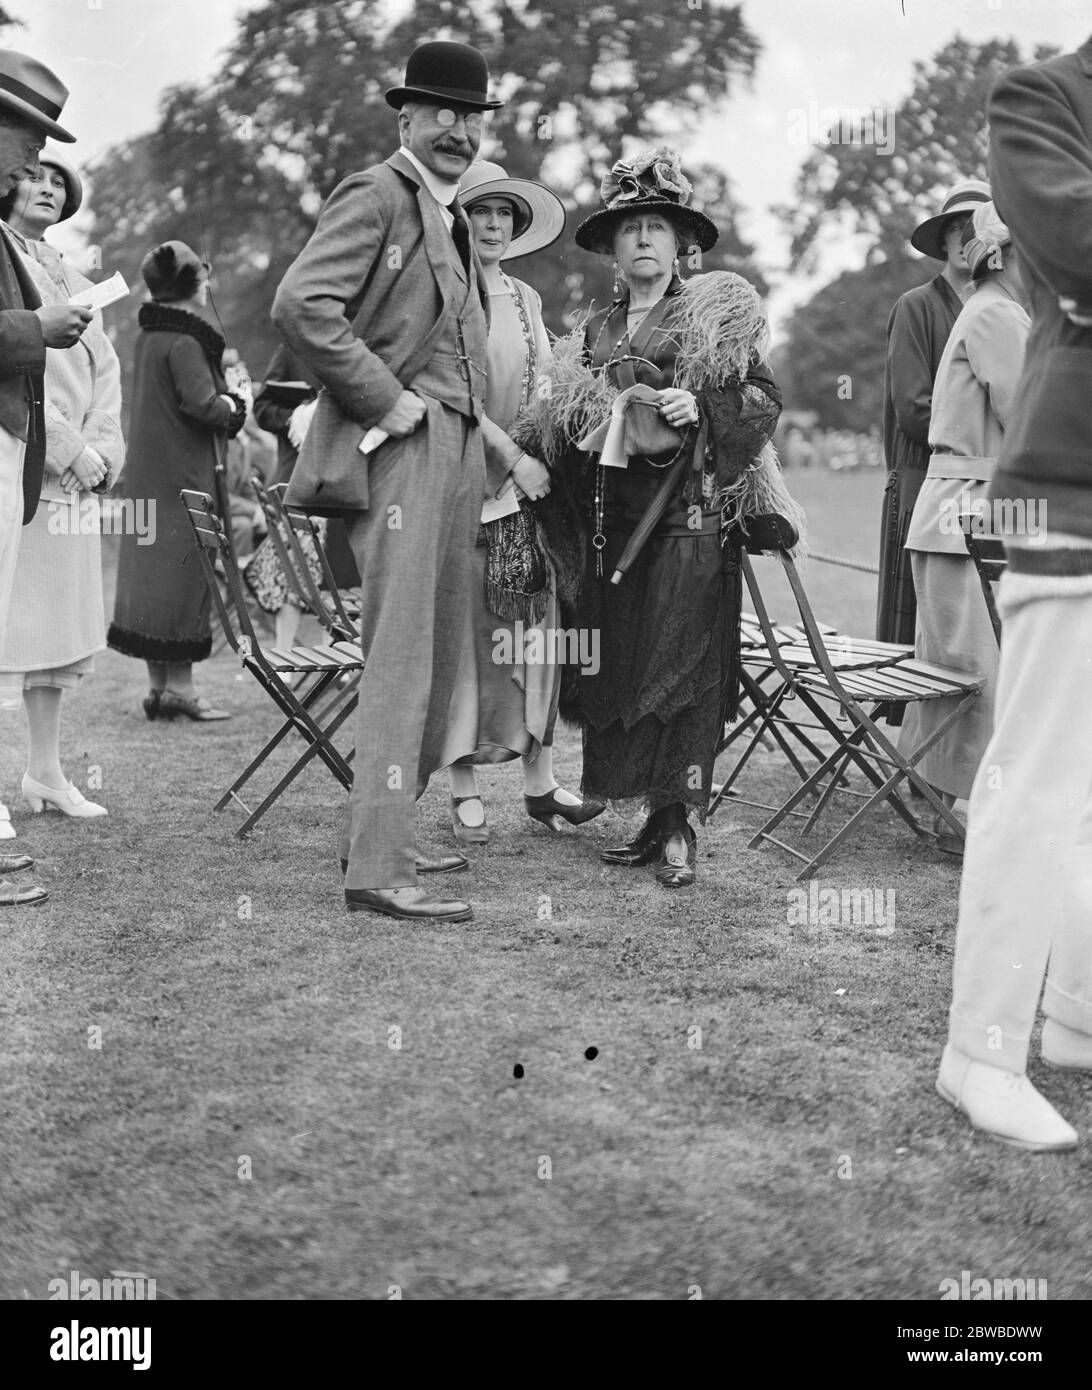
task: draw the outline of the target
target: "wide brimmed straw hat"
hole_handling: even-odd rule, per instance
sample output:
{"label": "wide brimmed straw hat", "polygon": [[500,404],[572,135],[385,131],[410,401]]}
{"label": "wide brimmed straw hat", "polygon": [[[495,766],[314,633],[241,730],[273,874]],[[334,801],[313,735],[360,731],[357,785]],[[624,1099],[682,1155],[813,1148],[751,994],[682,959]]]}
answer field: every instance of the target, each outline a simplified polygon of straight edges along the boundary
{"label": "wide brimmed straw hat", "polygon": [[605,206],[582,222],[575,232],[575,241],[585,250],[609,254],[613,249],[613,232],[618,219],[660,210],[702,251],[708,251],[716,244],[719,234],[715,224],[702,213],[688,205],[693,187],[682,173],[678,155],[664,146],[646,151],[633,160],[618,160],[601,183],[601,195]]}
{"label": "wide brimmed straw hat", "polygon": [[470,165],[459,182],[459,200],[466,211],[481,198],[501,196],[511,199],[516,208],[515,231],[503,259],[507,260],[527,255],[551,245],[562,235],[565,223],[565,210],[561,199],[549,189],[532,181],[508,177],[501,165],[487,161],[476,161]]}
{"label": "wide brimmed straw hat", "polygon": [[978,207],[992,199],[989,185],[981,180],[968,179],[957,182],[946,197],[940,213],[926,219],[918,225],[910,239],[913,247],[929,257],[942,261],[947,259],[944,246],[945,229],[949,220],[958,214],[971,213]]}

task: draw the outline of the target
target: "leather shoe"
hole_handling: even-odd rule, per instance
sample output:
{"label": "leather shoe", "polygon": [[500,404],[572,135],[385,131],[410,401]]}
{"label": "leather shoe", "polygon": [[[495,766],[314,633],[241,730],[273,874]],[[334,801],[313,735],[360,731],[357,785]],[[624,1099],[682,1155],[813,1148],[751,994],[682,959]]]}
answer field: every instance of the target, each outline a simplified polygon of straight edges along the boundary
{"label": "leather shoe", "polygon": [[472,920],[473,914],[470,905],[462,901],[438,899],[419,887],[408,886],[392,889],[345,889],[346,906],[350,912],[364,910],[378,913],[400,919],[418,921],[443,921],[460,922]]}
{"label": "leather shoe", "polygon": [[[459,872],[467,869],[469,865],[468,859],[463,855],[456,853],[431,857],[420,854],[415,855],[415,869],[417,873],[442,873]],[[344,876],[349,868],[347,859],[341,859],[341,870]]]}
{"label": "leather shoe", "polygon": [[1077,1147],[1078,1134],[1033,1085],[1026,1075],[1021,1075],[977,1061],[949,1044],[945,1047],[935,1088],[941,1097],[964,1113],[974,1127],[1018,1148],[1035,1151],[1057,1151]]}
{"label": "leather shoe", "polygon": [[49,895],[47,890],[37,885],[31,885],[24,888],[17,888],[14,884],[4,882],[0,884],[0,907],[23,906],[37,905],[45,901]]}
{"label": "leather shoe", "polygon": [[34,865],[34,859],[27,855],[0,855],[0,876],[17,873],[30,868]]}
{"label": "leather shoe", "polygon": [[666,887],[691,886],[695,882],[696,836],[688,827],[688,831],[675,831],[663,840],[661,854],[655,870],[657,882]]}
{"label": "leather shoe", "polygon": [[600,852],[601,862],[626,867],[638,867],[652,862],[660,852],[661,839],[659,830],[647,823],[633,840],[620,846],[607,848]]}

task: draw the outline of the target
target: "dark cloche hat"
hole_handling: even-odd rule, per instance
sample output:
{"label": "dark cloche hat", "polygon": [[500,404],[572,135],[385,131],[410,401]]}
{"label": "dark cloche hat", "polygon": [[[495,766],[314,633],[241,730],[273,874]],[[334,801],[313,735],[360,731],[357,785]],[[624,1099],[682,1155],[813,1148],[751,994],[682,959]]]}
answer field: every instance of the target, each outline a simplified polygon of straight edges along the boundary
{"label": "dark cloche hat", "polygon": [[0,108],[11,112],[60,141],[71,143],[77,138],[57,123],[69,93],[67,88],[52,71],[32,57],[10,49],[0,49]]}
{"label": "dark cloche hat", "polygon": [[408,59],[403,86],[392,88],[385,93],[386,103],[399,110],[407,100],[422,98],[432,101],[452,102],[487,110],[499,108],[504,102],[488,99],[489,72],[485,58],[477,49],[462,43],[446,41],[430,41],[417,46]]}
{"label": "dark cloche hat", "polygon": [[614,224],[621,218],[660,209],[704,252],[710,250],[718,240],[718,229],[707,216],[688,206],[693,187],[682,173],[678,155],[664,146],[646,151],[634,159],[617,161],[602,182],[601,191],[604,207],[581,223],[574,234],[577,244],[587,251],[611,253]]}
{"label": "dark cloche hat", "polygon": [[165,302],[192,299],[209,268],[187,244],[176,239],[158,245],[146,255],[141,265],[141,273],[153,299],[158,302]]}

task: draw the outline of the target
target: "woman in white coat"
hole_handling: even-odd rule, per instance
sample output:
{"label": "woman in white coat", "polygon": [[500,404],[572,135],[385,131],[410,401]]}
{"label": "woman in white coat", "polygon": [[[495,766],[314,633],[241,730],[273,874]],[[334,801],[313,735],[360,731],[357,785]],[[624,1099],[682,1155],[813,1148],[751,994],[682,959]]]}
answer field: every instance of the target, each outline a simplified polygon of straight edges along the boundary
{"label": "woman in white coat", "polygon": [[[5,642],[0,658],[0,708],[12,709],[22,700],[28,723],[28,766],[22,781],[23,796],[35,813],[49,807],[73,818],[101,817],[107,808],[86,799],[66,776],[60,763],[60,722],[63,691],[74,689],[93,668],[93,655],[106,647],[100,540],[95,494],[103,492],[117,477],[125,457],[120,420],[121,398],[119,361],[97,314],[74,349],[48,351],[45,376],[46,449],[44,482],[38,512],[22,534]],[[39,177],[23,180],[0,206],[1,213],[45,304],[62,304],[92,283],[69,267],[42,237],[47,229],[72,216],[82,201],[82,186],[76,170],[57,152],[49,147],[41,153]],[[0,839],[15,836],[7,808],[0,804]]]}

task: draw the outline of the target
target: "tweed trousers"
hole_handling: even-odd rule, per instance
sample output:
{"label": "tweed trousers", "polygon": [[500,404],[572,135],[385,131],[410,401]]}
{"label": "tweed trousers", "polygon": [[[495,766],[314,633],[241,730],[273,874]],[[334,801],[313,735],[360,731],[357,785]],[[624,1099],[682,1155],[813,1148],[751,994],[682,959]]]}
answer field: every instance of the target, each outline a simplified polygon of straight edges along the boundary
{"label": "tweed trousers", "polygon": [[[1092,726],[1087,707],[1092,668],[1092,593],[1058,596],[1049,580],[1006,574],[1001,580],[1000,603],[1004,626],[992,735],[975,778],[970,799],[955,954],[949,1037],[953,1045],[976,1060],[1020,1074],[1025,1070],[1030,1039],[1045,978],[1044,1013],[1062,1025],[1092,1036]],[[1012,603],[1015,579],[1027,601]]]}
{"label": "tweed trousers", "polygon": [[453,696],[465,673],[461,664],[474,661],[472,561],[485,486],[485,461],[479,425],[434,399],[425,397],[428,417],[409,437],[385,442],[369,459],[370,509],[351,514],[347,522],[349,539],[361,575],[363,673],[360,681],[353,780],[342,841],[342,858],[348,861],[345,889],[385,889],[415,885],[415,804],[444,755],[448,760],[473,754],[475,747],[445,748]]}

